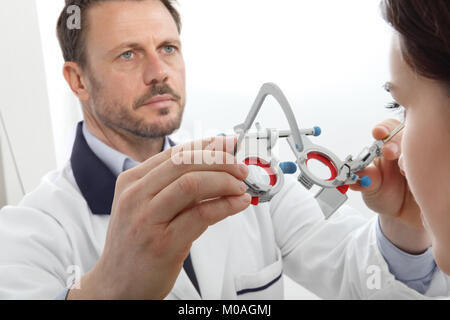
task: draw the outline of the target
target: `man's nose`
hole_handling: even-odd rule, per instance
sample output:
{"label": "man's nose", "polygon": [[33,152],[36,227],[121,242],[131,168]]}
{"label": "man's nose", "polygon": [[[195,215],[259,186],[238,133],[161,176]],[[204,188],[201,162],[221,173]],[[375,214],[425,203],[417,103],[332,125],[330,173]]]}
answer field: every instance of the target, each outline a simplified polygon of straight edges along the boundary
{"label": "man's nose", "polygon": [[161,83],[167,81],[168,76],[167,73],[165,64],[161,60],[159,56],[156,53],[149,56],[146,61],[145,65],[144,76],[144,81],[146,85],[151,85],[155,83]]}

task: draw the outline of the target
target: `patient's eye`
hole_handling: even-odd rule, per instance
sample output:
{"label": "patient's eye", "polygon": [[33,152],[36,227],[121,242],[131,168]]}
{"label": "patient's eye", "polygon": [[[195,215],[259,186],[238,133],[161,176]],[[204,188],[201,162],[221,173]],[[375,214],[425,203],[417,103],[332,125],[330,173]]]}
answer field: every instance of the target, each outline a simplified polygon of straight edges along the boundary
{"label": "patient's eye", "polygon": [[406,112],[405,108],[398,103],[394,101],[387,104],[386,107],[388,110],[395,111],[395,113],[398,117],[401,122],[404,122],[406,117]]}
{"label": "patient's eye", "polygon": [[394,101],[389,103],[386,105],[387,110],[388,109],[393,110],[401,108],[401,107],[397,102]]}

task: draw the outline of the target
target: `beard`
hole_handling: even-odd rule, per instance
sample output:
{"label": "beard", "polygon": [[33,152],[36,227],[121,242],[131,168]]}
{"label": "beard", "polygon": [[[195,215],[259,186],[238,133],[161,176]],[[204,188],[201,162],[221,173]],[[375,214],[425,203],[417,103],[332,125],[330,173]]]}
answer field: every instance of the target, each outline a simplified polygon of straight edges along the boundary
{"label": "beard", "polygon": [[[135,100],[131,109],[125,104],[119,101],[109,101],[101,83],[91,76],[92,92],[91,96],[94,106],[94,111],[101,122],[115,131],[119,130],[123,130],[137,137],[148,139],[162,138],[171,134],[176,130],[180,128],[184,109],[184,103],[182,104],[181,96],[175,92],[169,85],[162,83],[152,85],[147,93],[141,97]],[[158,110],[158,119],[152,121],[133,112],[145,104],[145,102],[155,96],[165,94],[169,94],[180,107],[173,112],[177,113],[170,119],[168,119],[171,112],[168,108]]]}

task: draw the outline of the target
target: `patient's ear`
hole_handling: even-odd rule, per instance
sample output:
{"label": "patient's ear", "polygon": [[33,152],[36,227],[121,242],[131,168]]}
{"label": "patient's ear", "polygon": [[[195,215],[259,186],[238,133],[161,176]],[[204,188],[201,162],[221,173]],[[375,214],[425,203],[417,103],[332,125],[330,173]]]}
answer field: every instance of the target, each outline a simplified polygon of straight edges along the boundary
{"label": "patient's ear", "polygon": [[89,100],[90,96],[88,89],[86,85],[86,79],[82,70],[78,63],[72,62],[66,62],[63,67],[63,75],[72,91],[81,101],[85,101]]}

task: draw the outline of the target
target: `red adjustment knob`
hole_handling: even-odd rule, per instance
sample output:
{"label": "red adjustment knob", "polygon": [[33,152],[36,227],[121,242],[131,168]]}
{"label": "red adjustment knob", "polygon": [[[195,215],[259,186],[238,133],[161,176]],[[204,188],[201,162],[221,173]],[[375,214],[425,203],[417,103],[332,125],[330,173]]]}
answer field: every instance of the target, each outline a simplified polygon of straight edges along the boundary
{"label": "red adjustment knob", "polygon": [[342,194],[346,194],[349,189],[349,185],[344,185],[337,187],[337,190],[341,192]]}

